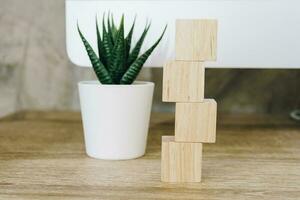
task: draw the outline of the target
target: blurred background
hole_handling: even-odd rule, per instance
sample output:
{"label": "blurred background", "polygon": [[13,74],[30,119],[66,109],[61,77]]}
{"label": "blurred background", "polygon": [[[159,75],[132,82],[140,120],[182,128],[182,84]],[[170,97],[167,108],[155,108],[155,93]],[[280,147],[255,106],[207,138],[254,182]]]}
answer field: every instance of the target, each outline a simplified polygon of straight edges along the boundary
{"label": "blurred background", "polygon": [[[21,110],[66,110],[79,111],[79,101],[77,87],[77,81],[96,79],[91,69],[75,67],[67,58],[65,43],[65,11],[64,0],[0,0],[0,117]],[[218,112],[223,113],[253,113],[289,115],[293,110],[300,108],[300,70],[270,70],[208,69],[206,75],[206,98],[212,97],[218,101]],[[172,103],[162,103],[162,68],[158,69],[143,69],[139,77],[140,80],[149,80],[156,83],[153,110],[157,112],[171,112],[175,109]]]}

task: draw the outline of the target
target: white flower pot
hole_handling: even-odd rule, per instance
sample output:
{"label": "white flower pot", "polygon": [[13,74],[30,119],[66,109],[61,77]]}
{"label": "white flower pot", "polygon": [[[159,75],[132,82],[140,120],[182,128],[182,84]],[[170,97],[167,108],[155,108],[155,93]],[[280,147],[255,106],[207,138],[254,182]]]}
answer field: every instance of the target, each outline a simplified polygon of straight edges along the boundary
{"label": "white flower pot", "polygon": [[95,158],[109,160],[121,160],[138,158],[145,154],[152,103],[154,88],[154,83],[148,82],[136,82],[131,85],[102,85],[97,81],[84,81],[79,83],[79,89],[81,109],[84,131],[86,151],[89,156]]}

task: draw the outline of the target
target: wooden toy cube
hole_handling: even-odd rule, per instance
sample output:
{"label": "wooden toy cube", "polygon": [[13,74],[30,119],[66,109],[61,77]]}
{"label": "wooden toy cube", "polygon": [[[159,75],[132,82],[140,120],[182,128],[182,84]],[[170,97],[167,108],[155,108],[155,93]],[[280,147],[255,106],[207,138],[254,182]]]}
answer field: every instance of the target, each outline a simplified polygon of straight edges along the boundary
{"label": "wooden toy cube", "polygon": [[192,142],[211,143],[215,143],[216,139],[216,131],[217,109],[217,104],[215,100],[211,99],[206,99],[201,103],[176,103],[175,130],[175,142]]}
{"label": "wooden toy cube", "polygon": [[215,61],[217,56],[217,20],[187,20],[183,19],[176,21],[176,60],[200,61]]}
{"label": "wooden toy cube", "polygon": [[200,62],[176,61],[172,61],[165,64],[164,68],[163,81],[163,102],[202,102],[204,99],[204,90],[205,74],[205,70],[204,63]]}
{"label": "wooden toy cube", "polygon": [[162,136],[162,152],[161,175],[161,180],[164,182],[201,182],[202,155],[202,143],[179,143],[174,141],[174,136]]}

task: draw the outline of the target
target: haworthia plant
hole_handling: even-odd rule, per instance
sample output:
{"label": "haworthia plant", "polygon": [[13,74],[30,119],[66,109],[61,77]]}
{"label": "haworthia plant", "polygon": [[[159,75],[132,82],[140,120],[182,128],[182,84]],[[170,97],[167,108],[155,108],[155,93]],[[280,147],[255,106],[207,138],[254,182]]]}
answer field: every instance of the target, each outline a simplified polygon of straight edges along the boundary
{"label": "haworthia plant", "polygon": [[164,35],[167,27],[166,26],[161,35],[158,39],[147,51],[140,55],[140,51],[150,27],[147,23],[143,32],[135,45],[132,48],[132,41],[133,33],[135,25],[135,19],[128,34],[125,37],[124,28],[124,14],[122,17],[119,27],[116,27],[112,16],[108,16],[106,20],[105,15],[104,14],[102,24],[102,35],[100,31],[97,19],[96,18],[97,41],[98,48],[98,52],[99,58],[93,49],[80,30],[79,25],[77,28],[82,41],[89,57],[94,70],[99,80],[103,84],[131,84],[134,82],[146,61],[160,42]]}

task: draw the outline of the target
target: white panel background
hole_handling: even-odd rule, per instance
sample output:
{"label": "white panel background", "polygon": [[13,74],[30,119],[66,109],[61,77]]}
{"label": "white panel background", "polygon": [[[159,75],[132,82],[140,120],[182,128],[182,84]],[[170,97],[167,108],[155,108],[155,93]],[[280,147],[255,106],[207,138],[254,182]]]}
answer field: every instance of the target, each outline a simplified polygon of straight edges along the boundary
{"label": "white panel background", "polygon": [[174,59],[175,23],[175,19],[182,18],[205,18],[218,19],[219,23],[218,42],[218,62],[208,62],[208,67],[253,68],[300,68],[300,1],[296,0],[147,0],[66,0],[66,24],[67,52],[72,62],[80,66],[90,66],[90,62],[87,56],[78,34],[76,27],[78,21],[83,33],[96,50],[96,40],[95,17],[97,12],[99,21],[101,22],[103,13],[109,11],[113,13],[118,20],[123,12],[125,16],[126,30],[128,31],[135,15],[137,15],[137,24],[134,37],[136,39],[142,31],[148,18],[151,22],[152,26],[143,49],[144,50],[158,38],[165,24],[168,24],[168,31],[163,41],[155,51],[146,64],[146,66],[161,67],[166,60]]}

